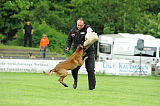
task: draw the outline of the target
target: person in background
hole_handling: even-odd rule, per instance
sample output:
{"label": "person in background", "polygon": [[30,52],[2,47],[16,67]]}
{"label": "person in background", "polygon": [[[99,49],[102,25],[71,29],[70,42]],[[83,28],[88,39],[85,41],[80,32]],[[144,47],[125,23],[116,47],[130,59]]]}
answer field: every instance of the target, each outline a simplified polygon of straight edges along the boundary
{"label": "person in background", "polygon": [[46,34],[41,35],[43,36],[40,41],[40,50],[42,51],[42,55],[44,59],[46,56],[46,49],[49,43],[49,39],[48,39]]}
{"label": "person in background", "polygon": [[[66,46],[65,50],[68,52],[70,49],[73,41],[74,47],[74,52],[79,44],[83,44],[85,40],[85,37],[86,33],[91,32],[93,31],[91,27],[88,25],[86,25],[83,18],[79,18],[78,20],[77,18],[77,22],[75,26],[70,30],[67,41],[66,42]],[[92,44],[86,51],[86,56],[88,56],[88,58],[85,62],[85,66],[87,70],[88,74],[88,80],[89,90],[94,90],[96,85],[95,70],[94,71],[95,65],[95,60],[94,51],[94,47]],[[80,66],[77,67],[77,68],[71,71],[72,73],[72,77],[73,75],[74,81],[73,88],[76,89],[78,80],[78,71],[80,68]]]}
{"label": "person in background", "polygon": [[29,41],[29,46],[32,47],[32,39],[33,29],[32,25],[31,25],[29,20],[26,20],[26,23],[23,28],[24,38],[24,47],[26,47],[27,43],[28,39]]}

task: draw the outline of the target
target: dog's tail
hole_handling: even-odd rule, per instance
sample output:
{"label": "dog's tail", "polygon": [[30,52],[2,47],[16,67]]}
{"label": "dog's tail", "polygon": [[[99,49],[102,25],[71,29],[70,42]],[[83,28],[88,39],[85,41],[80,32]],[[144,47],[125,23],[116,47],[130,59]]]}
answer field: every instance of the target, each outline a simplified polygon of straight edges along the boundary
{"label": "dog's tail", "polygon": [[54,72],[57,70],[53,69],[51,70],[49,71],[51,72],[47,72],[43,71],[44,74],[49,76]]}

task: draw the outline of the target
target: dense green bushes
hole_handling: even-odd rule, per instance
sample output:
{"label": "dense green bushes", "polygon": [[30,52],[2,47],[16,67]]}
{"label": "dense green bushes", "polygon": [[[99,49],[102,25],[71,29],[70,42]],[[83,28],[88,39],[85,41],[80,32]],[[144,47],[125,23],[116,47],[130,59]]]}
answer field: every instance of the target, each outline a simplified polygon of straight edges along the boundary
{"label": "dense green bushes", "polygon": [[[34,28],[34,32],[32,36],[33,42],[33,47],[39,47],[39,43],[41,38],[42,38],[42,34],[46,34],[50,41],[49,48],[52,51],[61,53],[64,49],[65,47],[66,39],[67,35],[61,32],[59,32],[55,29],[46,24],[45,20],[42,24],[40,24],[36,22],[32,24],[33,28]],[[17,36],[14,40],[8,42],[9,45],[16,45],[23,46],[23,39],[24,35],[22,29],[20,29],[19,31],[18,29]]]}
{"label": "dense green bushes", "polygon": [[[99,34],[107,33],[105,34],[114,33],[138,33],[149,34],[158,38],[160,38],[160,9],[159,4],[160,6],[160,0],[78,0],[22,0],[0,0],[0,14],[1,12],[0,19],[0,32],[6,39],[7,44],[22,45],[23,38],[22,29],[26,19],[30,19],[35,30],[33,37],[33,41],[34,47],[38,47],[39,41],[43,33],[46,33],[51,41],[51,43],[49,46],[51,50],[60,51],[64,47],[65,43],[66,36],[70,28],[75,24],[75,20],[79,17],[83,17],[86,21],[86,23],[91,25],[94,30]],[[18,35],[16,40],[11,41],[16,33]]]}

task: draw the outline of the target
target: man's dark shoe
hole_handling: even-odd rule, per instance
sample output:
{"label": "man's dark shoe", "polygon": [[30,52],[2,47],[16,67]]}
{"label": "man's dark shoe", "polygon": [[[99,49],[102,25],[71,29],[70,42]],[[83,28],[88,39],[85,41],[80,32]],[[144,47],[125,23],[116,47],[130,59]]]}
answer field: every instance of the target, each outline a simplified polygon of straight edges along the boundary
{"label": "man's dark shoe", "polygon": [[96,88],[89,88],[89,90],[94,90]]}
{"label": "man's dark shoe", "polygon": [[77,81],[74,81],[73,88],[76,89],[77,87]]}

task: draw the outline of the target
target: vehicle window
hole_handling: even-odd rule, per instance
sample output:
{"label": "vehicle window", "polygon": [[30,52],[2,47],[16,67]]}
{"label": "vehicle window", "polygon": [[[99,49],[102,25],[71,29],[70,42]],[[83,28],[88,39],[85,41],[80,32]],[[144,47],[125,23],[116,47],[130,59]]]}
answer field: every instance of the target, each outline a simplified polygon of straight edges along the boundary
{"label": "vehicle window", "polygon": [[144,47],[142,51],[138,50],[135,46],[134,56],[140,56],[140,52],[142,56],[151,57],[156,57],[156,53],[157,49],[156,47]]}
{"label": "vehicle window", "polygon": [[101,43],[99,43],[99,49],[100,53],[104,53],[111,54],[111,44]]}

